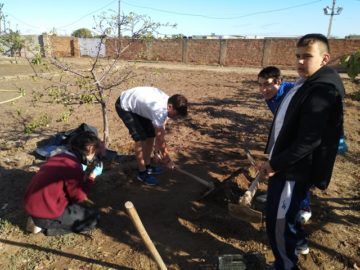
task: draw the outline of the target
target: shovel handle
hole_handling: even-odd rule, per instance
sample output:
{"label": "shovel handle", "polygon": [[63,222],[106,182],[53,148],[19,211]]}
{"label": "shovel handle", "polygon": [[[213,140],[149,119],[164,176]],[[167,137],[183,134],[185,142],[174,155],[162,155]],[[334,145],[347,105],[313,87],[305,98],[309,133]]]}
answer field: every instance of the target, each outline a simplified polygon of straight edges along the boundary
{"label": "shovel handle", "polygon": [[187,171],[176,166],[175,169],[179,172],[184,174],[192,178],[202,184],[211,189],[215,188],[214,187],[214,184],[207,181]]}
{"label": "shovel handle", "polygon": [[131,220],[138,232],[150,253],[157,264],[161,270],[167,270],[167,268],[162,259],[156,248],[151,240],[144,227],[136,210],[132,202],[128,200],[125,204],[125,206],[126,210]]}
{"label": "shovel handle", "polygon": [[256,177],[254,181],[251,184],[248,189],[240,199],[239,202],[244,205],[250,205],[253,198],[256,192],[259,182],[262,178],[263,177],[262,173],[258,172]]}
{"label": "shovel handle", "polygon": [[246,151],[247,158],[249,162],[250,162],[252,166],[256,167],[256,163],[255,160],[251,154],[249,150],[246,149],[245,151]]}
{"label": "shovel handle", "polygon": [[[188,176],[197,181],[203,185],[209,188],[210,189],[214,189],[214,184],[207,181],[187,171],[176,166],[175,165],[174,169],[181,173],[182,173]],[[160,161],[163,158],[160,152],[155,152],[154,154]]]}

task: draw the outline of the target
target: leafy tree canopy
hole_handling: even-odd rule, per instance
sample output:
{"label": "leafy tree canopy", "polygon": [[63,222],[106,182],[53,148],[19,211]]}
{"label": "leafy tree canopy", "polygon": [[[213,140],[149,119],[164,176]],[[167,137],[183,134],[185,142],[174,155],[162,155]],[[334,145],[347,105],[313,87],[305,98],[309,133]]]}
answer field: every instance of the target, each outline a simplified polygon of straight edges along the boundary
{"label": "leafy tree canopy", "polygon": [[91,30],[90,30],[86,28],[82,28],[78,29],[72,32],[71,36],[82,38],[89,38],[93,37]]}

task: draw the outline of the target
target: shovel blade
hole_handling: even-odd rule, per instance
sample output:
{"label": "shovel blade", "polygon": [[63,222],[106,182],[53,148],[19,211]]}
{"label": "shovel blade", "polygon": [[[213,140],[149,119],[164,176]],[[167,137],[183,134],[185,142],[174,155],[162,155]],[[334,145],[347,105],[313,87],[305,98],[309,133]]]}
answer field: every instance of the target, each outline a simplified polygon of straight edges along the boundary
{"label": "shovel blade", "polygon": [[249,223],[261,223],[262,221],[262,212],[253,209],[248,206],[237,204],[230,203],[229,202],[228,207],[229,214],[233,217]]}

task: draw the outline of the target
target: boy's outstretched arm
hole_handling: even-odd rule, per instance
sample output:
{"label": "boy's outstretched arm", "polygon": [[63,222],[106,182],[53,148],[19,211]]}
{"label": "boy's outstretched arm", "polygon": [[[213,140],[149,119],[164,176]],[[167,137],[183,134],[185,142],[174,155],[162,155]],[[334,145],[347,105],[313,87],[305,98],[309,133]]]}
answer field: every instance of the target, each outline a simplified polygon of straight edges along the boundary
{"label": "boy's outstretched arm", "polygon": [[155,152],[160,152],[162,157],[162,160],[167,167],[171,169],[173,169],[175,168],[175,164],[174,163],[171,159],[167,148],[166,146],[165,135],[165,129],[156,127],[155,130],[155,136],[156,134],[155,141]]}

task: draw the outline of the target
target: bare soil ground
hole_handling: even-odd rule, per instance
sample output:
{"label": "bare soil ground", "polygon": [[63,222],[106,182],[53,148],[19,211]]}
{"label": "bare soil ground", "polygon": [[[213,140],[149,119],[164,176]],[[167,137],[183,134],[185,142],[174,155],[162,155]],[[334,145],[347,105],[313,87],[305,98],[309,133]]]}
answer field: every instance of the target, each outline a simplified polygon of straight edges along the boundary
{"label": "bare soil ground", "polygon": [[[12,102],[0,104],[0,204],[0,269],[157,269],[157,265],[150,255],[126,213],[123,205],[127,201],[133,202],[149,235],[169,269],[217,269],[218,258],[225,254],[241,254],[247,269],[265,269],[273,260],[263,224],[250,224],[231,217],[226,208],[227,201],[236,199],[248,185],[253,174],[244,152],[245,147],[259,160],[266,158],[262,155],[272,117],[258,92],[256,82],[257,69],[193,66],[166,64],[135,64],[137,77],[117,89],[111,96],[110,117],[111,144],[108,148],[124,155],[132,155],[132,144],[126,129],[118,118],[113,105],[117,96],[126,88],[138,85],[155,85],[169,94],[179,93],[187,96],[191,104],[189,117],[179,122],[170,122],[167,131],[168,144],[178,165],[191,173],[216,184],[218,192],[202,199],[208,188],[179,172],[168,171],[159,177],[160,184],[155,187],[148,187],[134,180],[134,163],[115,161],[107,164],[102,176],[98,178],[89,196],[102,215],[101,223],[97,229],[89,233],[50,237],[41,234],[32,235],[25,232],[26,216],[22,207],[22,195],[36,168],[43,162],[32,154],[41,142],[58,132],[75,128],[84,122],[96,127],[101,135],[102,125],[100,107],[96,105],[82,105],[68,121],[58,120],[64,108],[57,104],[34,102],[34,97],[42,92],[45,83],[28,76],[32,71],[24,64],[11,64],[7,61],[0,61],[0,90],[25,89],[26,95]],[[312,190],[311,203],[313,216],[305,228],[310,240],[310,254],[301,258],[300,264],[302,269],[360,269],[360,183],[360,147],[359,102],[352,100],[351,96],[360,87],[344,78],[347,94],[345,98],[345,132],[350,152],[338,156],[331,184],[327,191]],[[44,114],[52,120],[44,127],[36,129],[31,135],[24,134],[24,125]],[[17,92],[0,91],[0,102],[18,96]],[[285,72],[287,80],[295,79],[294,71]],[[266,192],[266,183],[261,183],[258,194]],[[254,205],[260,210],[262,205]]]}

